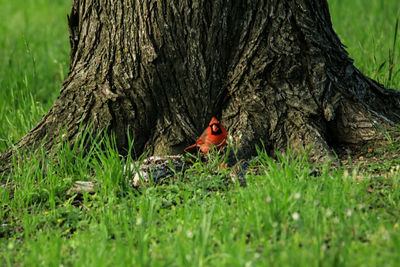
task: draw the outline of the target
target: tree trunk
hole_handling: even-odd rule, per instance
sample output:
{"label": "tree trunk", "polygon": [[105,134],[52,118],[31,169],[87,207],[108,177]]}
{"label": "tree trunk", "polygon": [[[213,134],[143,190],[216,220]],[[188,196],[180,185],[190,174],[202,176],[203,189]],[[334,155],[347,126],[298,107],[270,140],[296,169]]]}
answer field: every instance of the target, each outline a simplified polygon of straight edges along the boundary
{"label": "tree trunk", "polygon": [[255,146],[262,140],[269,151],[312,146],[311,155],[316,161],[330,154],[334,143],[358,143],[378,138],[377,124],[389,125],[400,121],[400,91],[388,89],[361,74],[354,66],[338,37],[332,29],[327,2],[323,0],[260,1],[246,0],[222,0],[208,1],[188,0],[92,1],[74,0],[69,20],[71,50],[69,74],[56,101],[48,113],[14,148],[4,152],[0,157],[3,170],[7,168],[14,150],[34,146],[45,138],[44,149],[51,150],[63,127],[67,129],[69,140],[72,144],[82,129],[90,127],[95,133],[107,128],[115,133],[118,147],[122,154],[127,145],[127,132],[133,135],[136,154],[149,150],[149,155],[182,153],[185,146],[192,143],[201,133],[213,115],[221,119],[238,147],[239,157],[245,158],[255,154]]}

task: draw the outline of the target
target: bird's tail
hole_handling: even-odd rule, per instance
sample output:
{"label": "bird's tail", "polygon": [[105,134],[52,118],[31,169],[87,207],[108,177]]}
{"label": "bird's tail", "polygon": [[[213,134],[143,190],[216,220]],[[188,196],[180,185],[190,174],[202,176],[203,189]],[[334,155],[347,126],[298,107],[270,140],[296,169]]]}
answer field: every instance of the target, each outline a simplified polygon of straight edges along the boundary
{"label": "bird's tail", "polygon": [[191,149],[195,147],[198,147],[198,144],[194,144],[194,145],[189,146],[184,149],[185,150]]}

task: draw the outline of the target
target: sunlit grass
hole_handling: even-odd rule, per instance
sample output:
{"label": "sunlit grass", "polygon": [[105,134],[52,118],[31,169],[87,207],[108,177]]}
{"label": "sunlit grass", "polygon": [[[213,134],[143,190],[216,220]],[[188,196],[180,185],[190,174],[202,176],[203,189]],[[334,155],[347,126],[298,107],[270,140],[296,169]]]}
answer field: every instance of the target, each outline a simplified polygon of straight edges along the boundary
{"label": "sunlit grass", "polygon": [[49,108],[58,94],[68,70],[69,44],[66,14],[71,7],[71,1],[27,0],[1,0],[0,9],[3,21],[0,25],[0,88],[1,92],[0,105],[0,151],[4,150],[17,141],[29,130],[33,127]]}
{"label": "sunlit grass", "polygon": [[[388,85],[389,71],[393,67],[393,75],[390,87],[400,89],[400,42],[397,42],[394,48],[393,43],[395,36],[396,20],[400,18],[400,1],[358,0],[347,1],[337,0],[328,0],[334,29],[338,34],[343,43],[347,46],[347,50],[352,58],[355,60],[355,64],[363,73],[372,78],[377,80],[386,86]],[[394,53],[392,64],[390,64],[390,53]]]}
{"label": "sunlit grass", "polygon": [[[278,160],[272,160],[263,150],[253,163],[247,176],[247,188],[234,183],[227,184],[223,171],[214,171],[216,162],[202,163],[187,171],[184,176],[158,186],[143,187],[139,190],[132,188],[124,177],[123,164],[130,159],[120,159],[112,138],[97,136],[95,148],[86,154],[76,154],[67,144],[61,147],[56,156],[58,163],[51,158],[44,161],[41,152],[13,172],[11,187],[0,187],[2,225],[0,229],[0,254],[4,263],[30,265],[79,265],[92,266],[116,264],[121,265],[218,265],[231,266],[276,264],[283,265],[344,265],[357,266],[362,263],[395,265],[400,257],[395,253],[400,241],[399,217],[400,170],[395,168],[388,177],[373,177],[363,174],[356,169],[331,169],[328,165],[322,166],[318,175],[309,175],[315,167],[308,163],[305,156],[278,155]],[[66,193],[76,180],[96,181],[98,185],[94,194],[85,193],[81,196]]]}

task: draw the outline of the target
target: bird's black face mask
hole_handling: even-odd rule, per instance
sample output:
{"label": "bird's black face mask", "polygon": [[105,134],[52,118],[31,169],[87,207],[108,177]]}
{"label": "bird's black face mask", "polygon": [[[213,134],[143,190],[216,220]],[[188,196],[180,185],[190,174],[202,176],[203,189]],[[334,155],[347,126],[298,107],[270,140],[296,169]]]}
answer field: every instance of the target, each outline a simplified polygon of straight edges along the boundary
{"label": "bird's black face mask", "polygon": [[211,132],[213,135],[217,135],[222,133],[222,131],[219,124],[213,124],[209,126],[211,127]]}

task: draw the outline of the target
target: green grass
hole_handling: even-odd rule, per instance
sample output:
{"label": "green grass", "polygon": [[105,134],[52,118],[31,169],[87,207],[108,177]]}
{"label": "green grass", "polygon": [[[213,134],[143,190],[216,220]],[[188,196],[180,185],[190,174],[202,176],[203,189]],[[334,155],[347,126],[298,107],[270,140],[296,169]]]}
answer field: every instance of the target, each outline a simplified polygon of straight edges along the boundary
{"label": "green grass", "polygon": [[[146,187],[139,191],[130,187],[123,173],[123,165],[109,138],[99,139],[105,147],[93,146],[88,155],[77,154],[67,144],[61,145],[57,155],[45,162],[46,169],[42,168],[40,150],[29,162],[21,163],[10,176],[12,183],[0,187],[0,265],[59,266],[149,265],[154,266],[188,265],[265,266],[397,266],[400,261],[400,189],[400,160],[396,158],[380,164],[372,164],[371,169],[362,172],[357,165],[350,169],[333,170],[323,165],[317,177],[310,175],[312,168],[303,157],[280,156],[276,162],[262,152],[252,166],[260,171],[247,176],[247,187],[226,183],[229,174],[224,171],[215,171],[215,163],[199,164],[184,176],[177,174],[179,179],[168,184]],[[11,145],[32,127],[49,108],[57,95],[68,69],[68,33],[66,25],[66,15],[71,5],[69,1],[40,0],[34,1],[0,1],[0,12],[7,23],[0,24],[0,87],[3,93],[0,99],[0,151]],[[389,77],[389,50],[396,52],[392,59],[395,64],[400,62],[400,43],[393,49],[394,31],[400,8],[398,1],[330,0],[333,24],[356,64],[366,74],[387,84]],[[68,195],[67,191],[77,180],[94,180],[101,184],[94,194]],[[399,65],[395,65],[392,71],[391,87],[400,88]],[[399,151],[399,142],[393,139],[390,151]]]}
{"label": "green grass", "polygon": [[[188,170],[184,177],[178,174],[178,180],[163,185],[144,187],[139,191],[130,187],[124,176],[120,157],[107,137],[87,155],[76,155],[68,145],[63,146],[57,154],[58,165],[51,161],[46,162],[46,179],[39,163],[41,154],[14,172],[11,192],[2,186],[0,193],[2,208],[0,215],[3,219],[0,231],[0,254],[5,265],[82,265],[86,266],[113,265],[149,265],[153,266],[178,265],[218,265],[234,266],[275,264],[280,266],[287,265],[319,266],[340,265],[359,266],[363,264],[394,266],[400,259],[397,249],[400,244],[399,169],[395,170],[387,177],[375,177],[363,176],[356,170],[330,170],[329,166],[323,166],[319,175],[315,177],[310,175],[311,167],[304,156],[295,158],[281,155],[276,163],[263,152],[253,166],[260,173],[248,175],[248,186],[243,188],[236,184],[226,185],[227,171],[215,171],[214,162]],[[100,185],[94,195],[86,194],[80,196],[65,194],[76,180],[92,180],[92,176]]]}
{"label": "green grass", "polygon": [[[337,0],[328,0],[331,13],[333,26],[343,43],[348,47],[347,50],[352,58],[355,60],[355,64],[363,73],[372,78],[377,80],[388,87],[389,71],[392,67],[394,75],[390,84],[391,88],[400,89],[400,43],[397,39],[396,47],[393,47],[395,32],[396,19],[400,19],[400,2],[393,0],[389,1],[369,0],[353,0],[349,1]],[[390,56],[393,50],[395,54],[392,64],[390,64]]]}
{"label": "green grass", "polygon": [[0,151],[4,151],[8,147],[20,139],[26,132],[32,128],[50,107],[58,94],[62,83],[68,72],[69,46],[68,32],[66,15],[71,7],[71,1],[37,0],[0,0],[0,10],[3,21],[0,25],[0,89],[2,93],[0,100]]}

